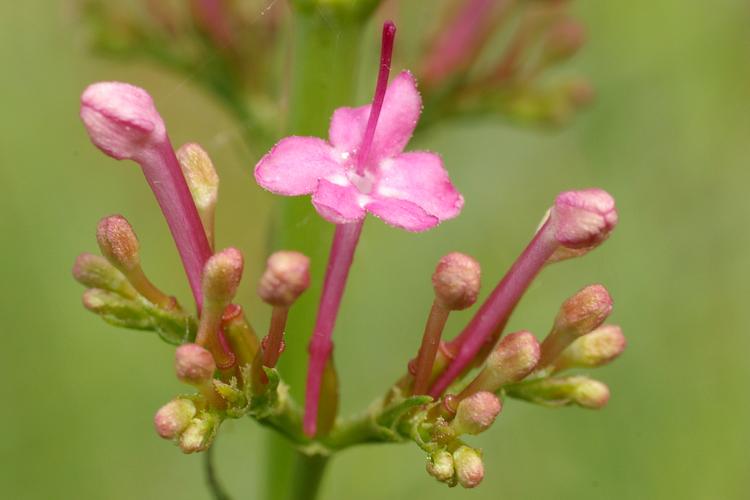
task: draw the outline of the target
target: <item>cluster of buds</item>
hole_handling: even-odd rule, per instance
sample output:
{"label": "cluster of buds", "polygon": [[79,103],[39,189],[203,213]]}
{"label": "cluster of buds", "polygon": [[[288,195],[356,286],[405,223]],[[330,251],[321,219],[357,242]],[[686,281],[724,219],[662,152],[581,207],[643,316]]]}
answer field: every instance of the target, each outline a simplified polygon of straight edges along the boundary
{"label": "cluster of buds", "polygon": [[[96,234],[103,257],[80,255],[74,268],[74,277],[89,289],[84,293],[84,305],[113,324],[154,331],[175,345],[175,376],[197,392],[171,400],[156,413],[155,426],[159,436],[176,442],[185,453],[207,450],[224,419],[249,415],[284,434],[309,452],[325,453],[363,442],[412,440],[428,454],[427,472],[442,482],[472,488],[485,476],[481,451],[463,443],[461,436],[479,434],[491,428],[507,396],[549,406],[576,405],[586,408],[602,408],[610,396],[606,385],[583,376],[557,376],[563,370],[601,366],[618,356],[626,346],[619,327],[604,324],[612,309],[612,298],[601,284],[585,287],[563,303],[548,335],[541,343],[527,330],[502,336],[510,316],[529,286],[546,265],[587,254],[607,239],[619,220],[612,196],[596,188],[559,194],[528,245],[459,334],[447,342],[441,339],[451,312],[471,308],[480,294],[480,263],[463,253],[451,252],[440,260],[432,277],[435,298],[424,328],[421,347],[405,374],[361,420],[338,420],[338,377],[332,357],[334,328],[366,214],[371,213],[391,225],[412,232],[426,231],[460,214],[464,199],[452,184],[439,156],[429,152],[403,152],[419,120],[422,103],[413,75],[405,71],[388,83],[396,26],[388,21],[383,27],[380,69],[371,105],[335,110],[328,139],[294,136],[283,139],[254,167],[255,180],[264,188],[284,196],[312,195],[312,204],[322,217],[336,225],[314,329],[311,333],[304,410],[294,405],[276,367],[284,348],[288,313],[310,284],[310,259],[297,251],[280,251],[270,255],[257,289],[262,300],[273,309],[267,333],[261,342],[235,299],[245,264],[237,248],[214,249],[214,213],[218,195],[218,176],[205,150],[191,143],[175,152],[151,97],[141,88],[114,82],[93,84],[82,95],[81,117],[94,144],[114,159],[131,159],[140,165],[172,232],[196,303],[195,316],[148,279],[139,259],[139,243],[129,223],[121,215],[102,219]],[[475,368],[481,368],[472,379],[466,376]]]}

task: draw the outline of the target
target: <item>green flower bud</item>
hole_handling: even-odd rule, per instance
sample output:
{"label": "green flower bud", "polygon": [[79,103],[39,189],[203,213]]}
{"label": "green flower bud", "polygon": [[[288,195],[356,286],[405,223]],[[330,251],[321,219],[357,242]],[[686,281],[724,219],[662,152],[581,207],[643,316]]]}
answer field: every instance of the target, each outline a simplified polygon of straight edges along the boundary
{"label": "green flower bud", "polygon": [[627,343],[620,327],[615,325],[605,325],[579,338],[563,351],[554,363],[554,371],[560,371],[571,368],[594,368],[609,363],[623,352]]}
{"label": "green flower bud", "polygon": [[441,482],[448,483],[453,483],[454,479],[454,471],[453,456],[448,452],[443,450],[432,454],[429,458],[426,467],[427,472],[436,479]]}
{"label": "green flower bud", "polygon": [[203,412],[197,417],[193,418],[189,424],[184,430],[180,436],[179,441],[179,445],[182,451],[187,454],[196,452],[205,451],[212,443],[218,429],[219,421],[217,416],[208,412]]}
{"label": "green flower bud", "polygon": [[73,267],[72,272],[74,279],[88,288],[95,288],[107,290],[114,292],[126,298],[133,299],[137,297],[137,293],[127,280],[124,275],[113,266],[103,257],[88,253],[83,253],[78,256]]}

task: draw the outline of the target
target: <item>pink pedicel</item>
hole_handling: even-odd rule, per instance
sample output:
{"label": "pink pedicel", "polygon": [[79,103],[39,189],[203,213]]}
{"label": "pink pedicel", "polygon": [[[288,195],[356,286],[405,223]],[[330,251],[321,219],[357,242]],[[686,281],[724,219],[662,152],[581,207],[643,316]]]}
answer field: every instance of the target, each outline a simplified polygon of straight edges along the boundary
{"label": "pink pedicel", "polygon": [[102,82],[90,85],[82,94],[80,114],[92,142],[106,154],[118,160],[129,159],[139,164],[163,212],[181,257],[198,308],[202,307],[201,274],[205,262],[212,253],[197,211],[166,131],[164,123],[148,93],[139,87],[120,82]]}
{"label": "pink pedicel", "polygon": [[342,107],[334,111],[329,131],[329,142],[319,138],[291,136],[283,139],[255,166],[255,178],[259,185],[274,193],[287,196],[312,194],[312,203],[323,218],[338,225],[361,221],[368,212],[382,219],[388,224],[415,232],[425,231],[459,214],[464,200],[451,182],[439,155],[429,152],[403,152],[418,122],[422,104],[413,76],[407,71],[400,73],[390,84],[386,85],[391,56],[385,57],[392,49],[395,26],[392,34],[384,33],[383,57],[375,96],[372,104],[354,108]]}
{"label": "pink pedicel", "polygon": [[[439,395],[470,366],[487,342],[493,340],[493,334],[499,335],[525,292],[546,263],[568,257],[580,255],[589,251],[605,241],[616,225],[618,218],[614,200],[607,192],[599,189],[588,189],[577,191],[567,191],[558,195],[548,217],[523,252],[457,338],[449,343],[449,350],[454,353],[454,359],[446,370],[438,379],[428,393],[434,397]],[[573,252],[560,258],[560,252]]]}

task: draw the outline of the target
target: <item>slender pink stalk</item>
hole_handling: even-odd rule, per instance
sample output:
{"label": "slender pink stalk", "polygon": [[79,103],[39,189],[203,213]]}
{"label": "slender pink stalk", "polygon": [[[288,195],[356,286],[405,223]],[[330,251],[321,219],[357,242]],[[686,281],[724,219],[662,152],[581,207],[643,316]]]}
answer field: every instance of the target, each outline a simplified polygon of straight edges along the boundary
{"label": "slender pink stalk", "polygon": [[521,297],[547,261],[559,246],[554,236],[554,227],[548,219],[516,261],[458,337],[449,343],[448,347],[453,350],[458,349],[452,362],[447,369],[437,380],[428,393],[436,398],[468,367],[495,331],[503,328]]}
{"label": "slender pink stalk", "polygon": [[81,115],[92,142],[106,154],[116,159],[131,159],[140,165],[165,217],[180,255],[198,308],[202,308],[201,275],[204,264],[212,253],[201,221],[166,131],[164,123],[148,93],[142,89],[128,84],[116,82],[101,82],[89,86],[84,92],[81,99]]}
{"label": "slender pink stalk", "polygon": [[[307,379],[303,428],[306,435],[313,437],[317,431],[317,419],[324,371],[333,349],[332,334],[356,248],[364,222],[364,218],[358,221],[346,224],[338,224],[335,231],[314,330],[309,346],[310,358]],[[368,157],[386,91],[389,74],[396,28],[392,22],[388,21],[383,25],[380,67],[374,96],[366,129],[359,149],[356,170],[361,176],[365,171]]]}

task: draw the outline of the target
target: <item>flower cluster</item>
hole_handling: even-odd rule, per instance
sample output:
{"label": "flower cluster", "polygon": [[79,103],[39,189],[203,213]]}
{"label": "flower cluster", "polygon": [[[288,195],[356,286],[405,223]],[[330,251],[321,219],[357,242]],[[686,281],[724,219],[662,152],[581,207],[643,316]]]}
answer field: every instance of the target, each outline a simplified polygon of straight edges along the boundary
{"label": "flower cluster", "polygon": [[528,287],[546,265],[586,254],[607,239],[619,220],[612,196],[598,188],[560,193],[527,246],[459,334],[448,342],[442,337],[450,312],[471,308],[480,294],[481,265],[468,255],[453,251],[439,260],[432,281],[435,294],[418,353],[405,367],[405,373],[361,418],[338,419],[338,376],[331,356],[335,323],[367,212],[391,225],[412,232],[428,230],[460,213],[464,200],[452,184],[439,155],[429,152],[403,152],[419,120],[422,104],[414,76],[402,71],[389,83],[395,24],[388,22],[383,27],[380,71],[371,105],[334,110],[328,139],[295,136],[282,139],[254,167],[255,180],[268,191],[285,196],[310,195],[319,216],[336,225],[314,329],[310,333],[308,373],[304,409],[296,406],[276,366],[284,351],[287,315],[310,284],[310,260],[300,252],[281,250],[269,256],[257,293],[273,311],[266,335],[260,341],[235,297],[244,269],[243,255],[237,248],[214,248],[214,211],[218,198],[219,179],[207,153],[197,144],[186,144],[175,152],[151,97],[142,89],[124,83],[102,82],[88,87],[81,98],[81,117],[93,143],[107,155],[139,164],[167,220],[191,286],[197,312],[191,314],[178,301],[149,280],[139,258],[139,242],[128,221],[118,214],[101,219],[96,236],[103,257],[83,253],[74,265],[73,276],[86,287],[84,305],[113,325],[154,331],[174,345],[176,378],[195,389],[195,393],[174,398],[157,412],[154,423],[159,436],[176,442],[185,453],[207,450],[224,420],[248,415],[283,434],[307,453],[327,454],[358,443],[411,440],[428,454],[427,473],[448,485],[478,486],[484,475],[481,451],[464,443],[461,437],[486,432],[499,414],[507,397],[549,406],[576,405],[585,408],[602,408],[610,398],[607,385],[582,375],[560,375],[568,369],[599,367],[617,357],[626,345],[619,327],[605,323],[612,309],[612,299],[603,285],[588,285],[563,303],[548,334],[540,343],[528,330],[505,334],[506,323]]}

